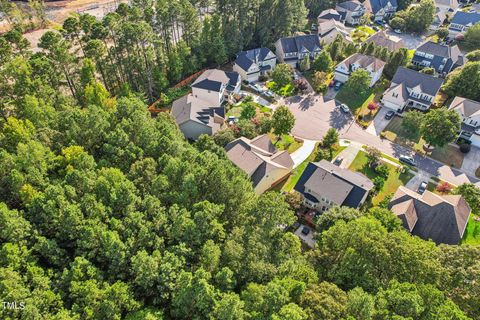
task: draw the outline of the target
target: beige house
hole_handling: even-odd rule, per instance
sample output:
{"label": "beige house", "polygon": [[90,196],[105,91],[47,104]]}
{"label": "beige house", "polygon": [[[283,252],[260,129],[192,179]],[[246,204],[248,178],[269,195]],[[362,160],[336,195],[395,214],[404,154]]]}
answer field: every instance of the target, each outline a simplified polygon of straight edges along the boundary
{"label": "beige house", "polygon": [[308,207],[321,211],[327,210],[333,206],[346,206],[354,208],[359,208],[365,201],[374,185],[372,181],[360,173],[341,168],[325,160],[316,163],[312,162],[308,164],[294,188],[298,192],[303,196],[304,204]]}
{"label": "beige house", "polygon": [[366,11],[366,9],[364,5],[358,1],[354,0],[350,0],[343,2],[336,5],[335,9],[341,16],[341,21],[346,23],[350,25],[356,25],[360,24],[362,18]]}
{"label": "beige house", "polygon": [[460,97],[455,97],[449,107],[450,110],[455,110],[460,116],[462,120],[462,129],[459,137],[469,141],[475,146],[480,147],[480,102]]}
{"label": "beige house", "polygon": [[231,94],[239,92],[241,84],[241,79],[238,73],[234,72],[228,72],[216,69],[212,69],[206,71],[195,80],[192,84],[192,93],[182,97],[173,102],[171,112],[173,117],[186,138],[190,140],[197,140],[201,134],[213,135],[220,129],[224,122],[225,111],[223,103]]}
{"label": "beige house", "polygon": [[412,234],[426,240],[432,239],[436,244],[448,244],[455,245],[459,243],[462,238],[466,228],[471,209],[463,197],[459,195],[437,195],[427,190],[423,194],[419,194],[405,187],[400,186],[395,193],[388,207],[398,217],[402,220],[404,228]]}
{"label": "beige house", "polygon": [[353,42],[353,41],[345,27],[342,23],[334,19],[325,20],[321,19],[323,20],[319,20],[318,27],[318,36],[320,41],[323,45],[332,43],[339,35],[348,42]]}
{"label": "beige house", "polygon": [[261,194],[268,190],[289,176],[293,167],[294,163],[290,155],[287,151],[281,151],[277,150],[270,140],[269,136],[265,134],[257,137],[251,140],[244,137],[239,138],[226,145],[227,157],[238,167],[248,175],[252,182],[254,187],[255,193]]}
{"label": "beige house", "polygon": [[348,80],[351,73],[359,69],[364,69],[369,73],[371,80],[370,87],[374,85],[380,78],[382,74],[384,67],[386,63],[380,59],[370,56],[364,55],[359,53],[355,53],[344,60],[337,65],[335,69],[334,76],[334,80],[344,83]]}

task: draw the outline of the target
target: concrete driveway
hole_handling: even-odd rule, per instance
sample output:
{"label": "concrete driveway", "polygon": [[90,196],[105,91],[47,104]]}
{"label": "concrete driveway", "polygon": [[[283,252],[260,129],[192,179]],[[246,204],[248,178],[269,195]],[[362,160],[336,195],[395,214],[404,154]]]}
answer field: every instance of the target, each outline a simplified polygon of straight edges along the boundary
{"label": "concrete driveway", "polygon": [[292,159],[294,163],[294,168],[295,168],[308,158],[313,151],[315,147],[316,141],[304,139],[303,145],[298,149],[291,154]]}
{"label": "concrete driveway", "polygon": [[386,33],[391,36],[394,36],[402,39],[407,49],[416,49],[419,45],[425,41],[425,37],[423,36],[412,35],[407,33],[397,34],[392,30],[388,30]]}
{"label": "concrete driveway", "polygon": [[314,238],[315,234],[314,230],[312,230],[312,228],[307,226],[310,230],[310,232],[306,235],[305,235],[301,232],[305,225],[301,224],[300,227],[293,233],[296,235],[303,241],[311,248],[314,248],[315,246],[315,242]]}
{"label": "concrete driveway", "polygon": [[296,120],[295,125],[292,131],[293,135],[303,139],[314,140],[318,141],[321,140],[329,128],[333,127],[340,131],[342,128],[346,128],[352,123],[353,119],[351,115],[341,112],[339,108],[337,108],[335,100],[325,101],[322,96],[313,94],[293,97],[282,101],[292,112],[295,116]]}
{"label": "concrete driveway", "polygon": [[418,189],[421,183],[425,181],[426,182],[428,183],[429,179],[430,181],[431,176],[428,172],[421,170],[419,170],[413,178],[409,181],[407,183],[405,186],[411,190],[417,192]]}
{"label": "concrete driveway", "polygon": [[336,91],[333,87],[329,87],[327,92],[324,96],[324,98],[326,101],[335,99],[336,95],[337,95],[338,91]]}
{"label": "concrete driveway", "polygon": [[392,119],[389,120],[385,119],[385,116],[388,111],[390,111],[390,109],[383,107],[377,112],[377,113],[374,119],[371,123],[366,130],[367,132],[377,136],[381,135],[380,134],[385,128],[391,120]]}
{"label": "concrete driveway", "polygon": [[466,172],[466,173],[471,175],[474,176],[476,171],[480,166],[480,148],[473,146],[472,145],[470,152],[466,154],[465,155],[464,160],[462,164],[462,171]]}

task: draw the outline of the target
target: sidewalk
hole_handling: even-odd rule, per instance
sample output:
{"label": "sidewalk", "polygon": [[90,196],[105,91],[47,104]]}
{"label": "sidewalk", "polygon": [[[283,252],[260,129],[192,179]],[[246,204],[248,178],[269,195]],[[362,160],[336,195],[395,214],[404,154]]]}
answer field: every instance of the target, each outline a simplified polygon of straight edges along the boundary
{"label": "sidewalk", "polygon": [[317,142],[318,141],[304,139],[303,145],[298,149],[291,154],[292,159],[294,162],[294,167],[292,168],[295,168],[308,158],[313,151]]}

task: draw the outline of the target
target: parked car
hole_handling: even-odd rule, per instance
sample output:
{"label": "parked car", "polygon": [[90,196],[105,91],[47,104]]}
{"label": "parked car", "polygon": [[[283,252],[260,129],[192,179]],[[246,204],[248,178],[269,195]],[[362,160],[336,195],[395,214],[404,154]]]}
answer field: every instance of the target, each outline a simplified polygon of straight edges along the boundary
{"label": "parked car", "polygon": [[338,166],[343,162],[343,157],[337,157],[334,161],[333,163]]}
{"label": "parked car", "polygon": [[410,164],[408,165],[416,166],[416,163],[414,159],[413,158],[413,157],[405,155],[401,155],[399,158],[399,161],[403,163]]}
{"label": "parked car", "polygon": [[372,29],[375,31],[379,31],[379,28],[375,26],[372,26]]}
{"label": "parked car", "polygon": [[399,29],[394,29],[394,32],[398,34],[402,34],[402,31]]}
{"label": "parked car", "polygon": [[301,231],[302,234],[307,235],[310,233],[310,228],[309,228],[306,226],[304,226]]}
{"label": "parked car", "polygon": [[347,105],[345,104],[340,104],[339,107],[342,112],[346,113],[350,113],[350,111]]}
{"label": "parked car", "polygon": [[420,185],[417,192],[420,194],[423,194],[425,191],[427,187],[427,182],[423,181]]}
{"label": "parked car", "polygon": [[381,20],[375,20],[374,24],[375,23],[379,25],[382,26],[386,25],[385,24],[385,22]]}
{"label": "parked car", "polygon": [[250,86],[252,89],[258,93],[262,93],[264,91],[259,85],[255,83],[251,83]]}
{"label": "parked car", "polygon": [[334,88],[336,91],[340,90],[340,89],[343,85],[343,83],[339,81],[336,81],[334,85]]}
{"label": "parked car", "polygon": [[393,115],[394,117],[395,112],[391,110],[389,111],[385,114],[385,119],[389,120],[392,119]]}

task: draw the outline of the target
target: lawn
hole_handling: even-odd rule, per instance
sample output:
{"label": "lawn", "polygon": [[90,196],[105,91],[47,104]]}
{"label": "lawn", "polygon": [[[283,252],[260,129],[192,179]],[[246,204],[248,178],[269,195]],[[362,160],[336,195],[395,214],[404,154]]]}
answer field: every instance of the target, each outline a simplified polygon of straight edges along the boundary
{"label": "lawn", "polygon": [[267,114],[271,114],[272,112],[273,111],[269,108],[252,101],[249,102],[243,102],[237,105],[231,105],[227,108],[226,117],[230,116],[234,116],[238,118],[241,118],[241,114],[242,110],[246,105],[247,103],[249,104],[253,104],[256,108],[257,112],[257,116],[261,114],[265,115]]}
{"label": "lawn", "polygon": [[350,34],[353,40],[357,42],[363,42],[369,37],[375,33],[375,30],[367,26],[360,26],[353,30]]}
{"label": "lawn", "polygon": [[470,217],[461,243],[463,244],[480,245],[480,217],[470,213]]}
{"label": "lawn", "polygon": [[[401,124],[403,119],[399,117],[394,117],[387,126],[383,132],[386,139],[407,147],[411,148],[417,152],[422,154],[426,154],[423,148],[425,141],[420,136],[418,132],[408,132]],[[427,155],[436,160],[453,167],[460,168],[463,162],[464,156],[456,146],[450,144],[440,148],[434,148],[432,152]]]}
{"label": "lawn", "polygon": [[[316,71],[312,69],[302,73],[312,87],[312,88],[316,89],[315,88],[313,84],[313,76]],[[326,78],[325,83],[327,86],[328,87],[330,83],[333,79],[334,74],[332,73],[334,72],[331,72],[327,74]]]}
{"label": "lawn", "polygon": [[[413,176],[410,172],[405,173],[401,173],[397,171],[397,167],[392,165],[388,163],[383,163],[388,167],[389,171],[389,175],[382,189],[373,197],[371,202],[373,206],[377,205],[387,196],[394,193],[398,188],[398,187],[406,184]],[[349,167],[350,170],[362,173],[370,179],[374,179],[377,175],[375,171],[368,166],[367,152],[359,151],[356,157]]]}
{"label": "lawn", "polygon": [[266,83],[267,88],[278,94],[283,97],[287,97],[292,96],[296,93],[296,89],[294,85],[292,84],[288,84],[282,87],[278,87],[274,81],[270,81]]}
{"label": "lawn", "polygon": [[289,135],[282,135],[280,140],[277,140],[277,136],[276,136],[272,133],[269,134],[269,135],[272,142],[278,150],[286,150],[290,153],[292,153],[298,149],[303,145],[303,142],[296,140],[293,136]]}

